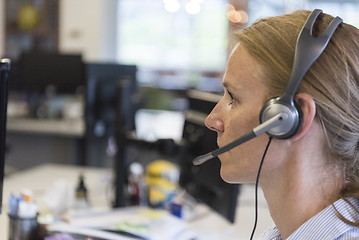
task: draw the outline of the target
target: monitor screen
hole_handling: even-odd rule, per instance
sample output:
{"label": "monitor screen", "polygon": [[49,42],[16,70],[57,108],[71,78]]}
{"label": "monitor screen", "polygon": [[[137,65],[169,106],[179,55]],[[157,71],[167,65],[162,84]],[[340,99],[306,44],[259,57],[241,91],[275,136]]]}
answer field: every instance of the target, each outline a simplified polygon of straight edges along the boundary
{"label": "monitor screen", "polygon": [[139,109],[135,115],[135,129],[136,137],[143,140],[152,142],[163,139],[172,139],[176,142],[179,143],[182,139],[184,120],[184,116],[183,112],[179,111],[160,110],[152,109]]}
{"label": "monitor screen", "polygon": [[186,115],[183,136],[184,153],[180,163],[181,167],[180,185],[191,195],[202,203],[206,204],[211,208],[216,211],[230,222],[234,222],[238,196],[240,187],[238,184],[230,184],[223,181],[220,176],[220,162],[218,158],[212,160],[198,166],[192,164],[193,159],[198,156],[212,151],[217,148],[216,142],[217,134],[207,128],[204,124],[205,117],[209,114],[219,99],[219,95],[197,92],[194,94],[189,94],[189,109]]}
{"label": "monitor screen", "polygon": [[[126,170],[124,147],[121,141],[118,133],[128,130],[133,130],[135,123],[135,113],[138,103],[135,96],[137,91],[137,67],[134,65],[125,65],[114,63],[87,63],[86,66],[86,126],[86,160],[88,165],[99,166],[103,166],[107,160],[110,160],[109,165],[113,167],[115,174],[114,184],[115,190],[113,207],[124,206],[124,189],[127,171]],[[115,143],[112,142],[116,138]]]}
{"label": "monitor screen", "polygon": [[[86,79],[86,122],[89,129],[96,137],[107,137],[114,134],[113,128],[116,123],[116,119],[119,107],[121,110],[120,116],[128,129],[133,129],[135,124],[135,116],[136,104],[133,96],[137,89],[137,80],[136,76],[137,72],[137,67],[134,65],[125,65],[114,63],[88,63],[85,65]],[[104,128],[100,127],[99,125],[103,126]]]}
{"label": "monitor screen", "polygon": [[17,68],[19,72],[19,89],[26,91],[33,91],[42,93],[46,90],[48,86],[53,86],[58,94],[75,94],[79,87],[83,87],[85,85],[84,66],[81,55],[77,54],[62,54],[56,53],[34,52],[27,52],[22,54],[19,59],[19,65]]}
{"label": "monitor screen", "polygon": [[6,146],[6,129],[7,111],[8,89],[8,76],[10,68],[10,60],[8,59],[1,59],[0,64],[0,214],[2,211],[3,185],[4,175],[5,156]]}

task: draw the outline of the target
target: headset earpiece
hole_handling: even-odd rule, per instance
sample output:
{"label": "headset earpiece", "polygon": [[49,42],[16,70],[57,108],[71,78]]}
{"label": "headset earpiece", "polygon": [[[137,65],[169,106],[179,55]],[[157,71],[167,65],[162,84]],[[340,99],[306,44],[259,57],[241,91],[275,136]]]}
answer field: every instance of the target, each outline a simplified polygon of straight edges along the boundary
{"label": "headset earpiece", "polygon": [[294,101],[289,102],[283,101],[283,99],[279,97],[269,100],[262,108],[260,114],[260,123],[265,122],[273,116],[279,113],[285,113],[288,117],[284,120],[282,122],[279,126],[273,128],[268,131],[267,130],[267,134],[275,138],[281,139],[285,139],[290,138],[295,135],[300,128],[301,124],[302,114],[301,110]]}

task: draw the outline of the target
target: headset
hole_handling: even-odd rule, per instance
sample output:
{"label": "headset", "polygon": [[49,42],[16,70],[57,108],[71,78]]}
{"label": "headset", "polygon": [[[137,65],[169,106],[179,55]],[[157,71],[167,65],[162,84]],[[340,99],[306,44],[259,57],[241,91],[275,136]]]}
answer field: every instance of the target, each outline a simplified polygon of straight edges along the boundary
{"label": "headset", "polygon": [[263,106],[260,112],[260,125],[253,129],[251,131],[230,143],[209,153],[198,157],[193,160],[193,165],[199,165],[252,139],[264,133],[274,138],[281,139],[287,139],[293,137],[299,130],[301,123],[301,113],[300,109],[294,102],[294,96],[302,79],[312,65],[325,49],[335,31],[343,21],[340,17],[335,17],[323,33],[316,37],[312,35],[313,26],[319,16],[323,11],[319,9],[315,9],[311,13],[305,23],[298,36],[296,44],[293,66],[285,92],[282,96],[271,99]]}

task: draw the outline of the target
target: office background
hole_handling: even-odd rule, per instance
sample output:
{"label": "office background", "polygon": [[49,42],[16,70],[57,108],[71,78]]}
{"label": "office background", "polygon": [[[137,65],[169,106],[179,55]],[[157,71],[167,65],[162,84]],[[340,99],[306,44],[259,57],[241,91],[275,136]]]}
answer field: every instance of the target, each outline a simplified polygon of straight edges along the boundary
{"label": "office background", "polygon": [[[20,57],[23,52],[35,50],[65,54],[79,54],[85,63],[116,63],[137,65],[136,79],[144,95],[145,108],[153,108],[180,111],[185,111],[188,105],[179,92],[191,88],[206,91],[221,92],[220,82],[225,66],[227,56],[232,46],[231,36],[234,32],[261,17],[279,14],[301,8],[323,8],[327,12],[343,17],[345,21],[357,26],[359,21],[356,15],[359,5],[355,0],[336,1],[330,0],[308,0],[296,1],[268,0],[264,1],[252,0],[224,0],[198,1],[154,0],[143,1],[123,0],[48,0],[22,0],[10,1],[0,0],[1,19],[0,30],[0,56],[9,57],[15,61]],[[11,142],[15,142],[14,147],[9,149],[11,162],[18,168],[25,168],[37,163],[51,161],[73,163],[86,163],[79,159],[79,137],[86,126],[80,124],[74,134],[61,134],[55,138],[50,134],[37,134],[37,129],[26,131],[15,131],[17,123],[10,122],[10,126],[15,126],[9,137]],[[84,107],[84,103],[76,97],[65,100],[75,106],[73,112]],[[37,140],[37,144],[33,146],[28,144],[30,139]],[[26,159],[25,163],[16,163],[17,159]],[[21,109],[22,105],[15,105],[12,109]],[[93,161],[88,161],[92,165],[102,165]],[[109,161],[103,161],[105,166],[109,166]],[[16,148],[17,143],[21,146],[21,150]],[[56,100],[53,105],[64,100]]]}
{"label": "office background", "polygon": [[[310,0],[295,1],[273,0],[165,0],[75,0],[0,0],[1,23],[0,28],[0,56],[13,59],[12,77],[10,82],[8,134],[7,138],[6,173],[35,166],[44,163],[57,163],[114,168],[116,147],[119,126],[114,104],[119,90],[115,91],[114,78],[132,78],[131,95],[125,95],[129,99],[122,99],[123,106],[128,113],[126,126],[133,131],[135,122],[135,112],[139,109],[164,110],[177,113],[177,121],[183,121],[183,116],[189,107],[187,90],[190,89],[221,94],[221,80],[228,54],[233,46],[233,33],[261,17],[279,14],[302,8],[322,8],[326,12],[341,16],[344,20],[354,25],[359,25],[357,14],[359,7],[358,1]],[[71,90],[58,87],[57,92],[50,88],[45,88],[46,82],[36,85],[35,81],[41,78],[47,80],[50,75],[35,75],[41,71],[42,66],[50,72],[65,79],[76,78],[76,74],[80,75],[80,69],[86,75],[82,81],[75,84],[84,86]],[[145,135],[158,134],[159,129],[154,123],[159,123],[163,131],[181,137],[184,128],[163,124],[164,120],[154,119],[151,112],[146,112],[147,119],[142,117],[136,129],[142,129],[146,122],[153,122],[152,130],[157,129],[157,133],[149,132],[149,126]],[[146,163],[163,156],[142,149]],[[116,65],[133,66],[135,70],[122,70],[116,69]],[[100,78],[110,78],[107,84],[97,85]],[[50,58],[46,56],[39,57],[38,52],[55,54]],[[102,100],[93,104],[92,95]],[[58,71],[54,67],[55,62],[63,67]],[[41,92],[33,93],[35,84]],[[83,70],[79,66],[83,63]]]}
{"label": "office background", "polygon": [[[330,0],[191,0],[12,0],[0,0],[0,57],[10,57],[13,61],[8,110],[8,127],[6,163],[6,174],[45,163],[54,163],[122,169],[118,164],[118,155],[122,153],[117,143],[129,137],[118,133],[124,122],[126,130],[140,130],[144,139],[165,132],[180,142],[184,128],[182,124],[170,125],[184,120],[184,115],[189,109],[199,107],[189,100],[188,89],[221,94],[221,81],[228,54],[233,46],[233,33],[261,17],[280,14],[302,8],[320,8],[329,13],[340,16],[347,22],[359,26],[357,14],[359,7],[358,1],[352,0],[335,1]],[[129,147],[131,159],[142,159],[144,165],[160,157],[175,161],[172,146],[167,142],[150,147],[137,144],[141,151]],[[203,102],[196,120],[201,119],[210,111]],[[56,77],[64,79],[76,79],[69,85],[60,85],[61,79],[55,81]],[[116,85],[118,79],[129,84],[120,88]],[[117,115],[118,106],[125,114]],[[51,84],[57,85],[55,89],[46,86]],[[57,69],[53,67],[57,64],[62,66]],[[43,82],[51,78],[53,82]],[[202,153],[195,148],[197,155]]]}
{"label": "office background", "polygon": [[[228,54],[233,46],[232,34],[261,17],[280,14],[302,8],[320,8],[329,13],[340,16],[347,22],[359,27],[359,1],[352,0],[177,0],[0,0],[0,57],[9,57],[14,61],[13,72],[25,75],[29,82],[22,81],[11,83],[10,95],[6,163],[6,173],[10,176],[18,171],[48,163],[115,169],[115,185],[124,184],[126,180],[118,177],[122,174],[127,176],[128,172],[122,172],[124,165],[118,165],[123,153],[117,144],[125,139],[131,159],[147,164],[153,160],[162,159],[178,162],[178,147],[169,140],[151,144],[145,141],[171,137],[179,144],[183,135],[190,144],[186,151],[191,151],[182,167],[191,170],[193,155],[199,155],[215,148],[215,136],[202,135],[204,118],[213,106],[214,100],[208,101],[207,95],[200,101],[189,94],[189,89],[207,93],[211,92],[221,96],[221,80]],[[80,68],[86,77],[71,90],[64,88],[53,89],[45,87],[45,82],[38,86],[39,93],[33,94],[35,83],[29,79],[45,78],[37,75],[31,78],[38,63],[49,70],[57,60],[61,64],[63,72],[49,71],[65,78],[75,77],[64,73],[76,73]],[[238,189],[227,184],[220,196],[212,197],[213,188],[201,199],[217,199],[210,203],[230,221],[234,220]],[[196,173],[198,177],[194,179],[191,172],[185,172],[184,184],[191,187],[192,182],[202,188],[219,185],[218,162],[213,161],[208,168]],[[143,141],[136,141],[124,133],[117,112],[112,110],[119,107],[125,112],[120,118],[127,130],[133,130],[135,124],[137,133]],[[38,52],[54,54],[51,59],[46,56],[40,56]],[[123,205],[118,195],[116,206]],[[117,87],[117,79],[126,84]],[[191,193],[196,194],[199,188],[193,188]],[[25,78],[17,75],[11,79]],[[190,135],[187,129],[195,129]],[[31,94],[23,94],[31,89]]]}

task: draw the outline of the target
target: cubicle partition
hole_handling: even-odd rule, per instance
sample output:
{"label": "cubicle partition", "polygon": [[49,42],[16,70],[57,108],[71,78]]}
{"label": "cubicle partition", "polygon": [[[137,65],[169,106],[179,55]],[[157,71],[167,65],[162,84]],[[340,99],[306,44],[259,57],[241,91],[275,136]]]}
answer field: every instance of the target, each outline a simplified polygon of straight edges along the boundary
{"label": "cubicle partition", "polygon": [[2,211],[3,185],[4,175],[5,153],[6,151],[6,132],[7,112],[8,90],[8,76],[10,68],[10,60],[8,59],[2,59],[0,62],[0,214]]}

